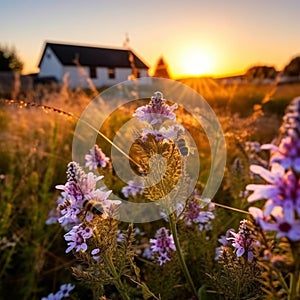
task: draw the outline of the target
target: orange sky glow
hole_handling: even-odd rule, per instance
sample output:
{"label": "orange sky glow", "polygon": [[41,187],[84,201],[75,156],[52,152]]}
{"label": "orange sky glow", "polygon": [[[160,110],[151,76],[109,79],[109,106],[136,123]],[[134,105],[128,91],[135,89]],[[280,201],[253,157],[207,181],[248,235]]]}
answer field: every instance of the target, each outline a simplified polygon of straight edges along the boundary
{"label": "orange sky glow", "polygon": [[0,14],[0,44],[14,46],[25,64],[23,73],[39,72],[37,67],[44,42],[48,40],[60,42],[96,45],[110,47],[121,47],[124,41],[127,32],[131,41],[129,45],[150,67],[151,74],[159,57],[163,56],[169,66],[169,70],[173,78],[204,75],[209,76],[221,76],[242,74],[251,66],[260,64],[271,65],[279,69],[283,68],[293,57],[300,54],[300,40],[298,36],[298,13],[300,9],[300,1],[294,0],[280,1],[264,0],[241,1],[235,0],[223,1],[219,0],[207,1],[200,0],[170,1],[145,1],[129,0],[125,3],[120,0],[111,1],[75,0],[71,2],[57,0],[42,2],[36,0],[22,1],[8,1],[0,0],[1,7]]}

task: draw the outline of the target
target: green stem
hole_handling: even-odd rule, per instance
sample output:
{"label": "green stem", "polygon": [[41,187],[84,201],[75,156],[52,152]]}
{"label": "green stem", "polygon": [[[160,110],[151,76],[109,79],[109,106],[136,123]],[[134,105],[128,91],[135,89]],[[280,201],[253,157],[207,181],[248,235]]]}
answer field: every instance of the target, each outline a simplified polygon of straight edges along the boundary
{"label": "green stem", "polygon": [[125,288],[119,276],[111,258],[109,255],[104,255],[103,258],[110,272],[114,279],[114,283],[116,287],[123,299],[130,300],[130,298],[127,293]]}
{"label": "green stem", "polygon": [[190,273],[188,269],[183,255],[182,250],[180,246],[176,223],[174,221],[175,214],[173,213],[169,215],[169,219],[170,229],[172,233],[177,254],[180,262],[181,268],[185,276],[187,281],[189,284],[192,291],[195,296],[197,296],[197,292],[192,279]]}
{"label": "green stem", "polygon": [[290,291],[289,295],[288,300],[293,300],[298,299],[300,291],[299,291],[300,271],[300,242],[294,242],[296,243],[291,243],[291,248],[294,260],[294,264],[295,268],[293,273],[291,276],[291,280]]}

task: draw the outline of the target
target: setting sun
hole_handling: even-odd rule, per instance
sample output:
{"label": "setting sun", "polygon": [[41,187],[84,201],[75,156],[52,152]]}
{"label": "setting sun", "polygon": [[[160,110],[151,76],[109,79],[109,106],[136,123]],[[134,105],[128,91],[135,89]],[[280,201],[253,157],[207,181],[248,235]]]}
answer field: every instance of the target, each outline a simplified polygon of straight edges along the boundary
{"label": "setting sun", "polygon": [[187,53],[182,62],[182,72],[188,75],[192,75],[196,76],[201,75],[213,73],[212,72],[213,63],[211,58],[208,53],[195,52],[195,51],[192,53]]}
{"label": "setting sun", "polygon": [[191,45],[180,48],[176,54],[176,58],[174,57],[175,64],[173,64],[173,74],[181,76],[197,76],[210,75],[215,72],[216,62],[214,52],[213,50],[203,46],[195,45]]}

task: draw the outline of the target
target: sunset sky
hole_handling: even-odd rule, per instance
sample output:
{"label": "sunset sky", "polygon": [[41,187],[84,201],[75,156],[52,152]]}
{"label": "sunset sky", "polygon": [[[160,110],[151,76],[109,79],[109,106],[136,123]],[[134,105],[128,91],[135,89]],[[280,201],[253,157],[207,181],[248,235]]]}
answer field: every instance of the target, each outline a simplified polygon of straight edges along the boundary
{"label": "sunset sky", "polygon": [[15,47],[19,55],[25,64],[24,73],[36,72],[44,41],[51,41],[114,47],[121,47],[127,32],[130,39],[130,47],[153,68],[161,54],[165,59],[174,78],[202,74],[218,76],[226,75],[241,74],[249,67],[258,64],[274,65],[278,70],[288,63],[293,56],[300,55],[300,39],[299,26],[300,0],[253,0],[249,1],[233,0],[214,0],[210,1],[198,0],[165,1],[159,0],[146,1],[128,0],[88,0],[84,1],[74,0],[70,1],[62,0],[28,0],[24,1],[12,0],[0,0],[0,44]]}

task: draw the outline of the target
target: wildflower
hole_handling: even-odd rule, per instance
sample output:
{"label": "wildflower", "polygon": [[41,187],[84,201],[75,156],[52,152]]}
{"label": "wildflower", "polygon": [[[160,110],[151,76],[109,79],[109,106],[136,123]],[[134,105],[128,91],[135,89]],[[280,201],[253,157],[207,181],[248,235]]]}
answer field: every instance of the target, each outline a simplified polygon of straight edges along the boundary
{"label": "wildflower", "polygon": [[254,193],[248,197],[248,201],[255,201],[261,199],[265,199],[266,201],[262,211],[251,206],[249,210],[261,228],[267,231],[275,231],[277,238],[285,237],[294,242],[300,240],[300,160],[300,104],[300,97],[294,99],[287,109],[286,114],[283,119],[283,123],[281,130],[282,138],[278,146],[270,144],[261,147],[267,150],[271,150],[270,165],[272,170],[268,170],[258,166],[251,166],[251,171],[259,175],[266,180],[268,184],[249,184],[246,188]]}
{"label": "wildflower", "polygon": [[42,297],[42,300],[60,300],[64,298],[66,298],[70,296],[70,292],[75,288],[75,286],[71,284],[64,284],[60,286],[60,290],[54,294],[52,293],[51,293],[46,297]]}
{"label": "wildflower", "polygon": [[58,223],[58,219],[61,217],[61,213],[59,209],[57,208],[53,208],[55,209],[51,209],[49,213],[48,218],[45,223],[48,225],[54,224]]}
{"label": "wildflower", "polygon": [[[96,183],[104,177],[102,176],[96,176],[91,172],[86,174],[76,162],[72,162],[68,164],[67,175],[67,181],[65,185],[57,185],[56,188],[62,191],[60,198],[58,200],[58,207],[60,211],[61,215],[58,219],[58,222],[64,227],[71,227],[67,225],[77,225],[81,222],[80,218],[80,214],[84,211],[84,201],[91,199],[95,199],[101,201],[105,201],[111,192],[112,191],[105,191],[96,188]],[[87,221],[92,221],[93,215],[85,213],[84,215],[87,217]]]}
{"label": "wildflower", "polygon": [[144,191],[144,186],[143,181],[140,180],[140,179],[136,179],[134,180],[130,180],[128,183],[128,185],[122,188],[122,192],[124,195],[124,196],[128,198],[130,196],[135,197],[139,194],[142,195]]}
{"label": "wildflower", "polygon": [[[284,173],[284,167],[278,164],[273,164],[271,172],[260,167],[252,167],[252,170],[259,174],[271,184],[260,185],[252,184],[247,186],[247,189],[255,192],[249,196],[248,201],[252,202],[261,199],[267,199],[262,213],[264,217],[260,217],[256,210],[251,209],[250,211],[256,215],[254,217],[259,220],[259,223],[264,230],[274,230],[278,232],[277,237],[285,236],[293,240],[297,240],[297,234],[295,234],[295,230],[299,227],[300,205],[300,182],[295,173],[290,170]],[[282,225],[287,223],[287,226]]]}
{"label": "wildflower", "polygon": [[248,221],[243,219],[240,223],[238,234],[231,230],[231,235],[234,237],[230,237],[227,239],[233,241],[232,246],[236,249],[236,253],[237,257],[240,257],[244,255],[247,259],[248,261],[252,261],[254,256],[255,247],[259,246],[260,243],[254,238],[254,234],[252,230],[249,228]]}
{"label": "wildflower", "polygon": [[76,253],[77,252],[81,250],[85,252],[87,248],[86,240],[90,238],[91,237],[93,233],[93,229],[89,227],[85,227],[81,224],[73,227],[69,232],[64,235],[64,237],[67,242],[68,247],[65,253],[69,253],[71,250],[75,249]]}
{"label": "wildflower", "polygon": [[63,299],[59,296],[61,295],[56,295],[52,293],[51,293],[46,297],[42,297],[42,299],[40,300],[58,300]]}
{"label": "wildflower", "polygon": [[154,137],[156,141],[161,141],[165,139],[169,140],[173,140],[177,138],[180,132],[184,132],[184,128],[182,125],[178,124],[175,124],[167,127],[162,127],[158,129],[152,129],[152,128],[148,126],[144,128],[142,132],[141,137],[143,141],[147,140],[149,134],[150,135],[154,136]]}
{"label": "wildflower", "polygon": [[163,98],[163,94],[160,92],[155,92],[151,99],[150,103],[144,106],[138,107],[133,115],[133,117],[137,118],[140,122],[147,122],[151,124],[152,125],[158,124],[162,124],[165,120],[174,120],[176,119],[176,115],[173,111],[178,108],[177,104],[170,106],[169,105],[165,103],[165,99]]}
{"label": "wildflower", "polygon": [[67,183],[64,185],[57,185],[56,188],[65,192],[65,196],[71,200],[75,202],[79,202],[83,200],[85,196],[95,190],[97,181],[103,178],[103,176],[96,176],[90,171],[87,175],[76,162],[72,162],[68,164],[67,177]]}
{"label": "wildflower", "polygon": [[157,258],[159,262],[160,265],[162,265],[168,261],[170,261],[170,257],[169,255],[176,250],[174,243],[173,237],[165,227],[161,227],[163,228],[158,229],[155,236],[157,238],[153,239],[150,239],[151,248],[150,246],[150,248],[153,254],[157,254]]}
{"label": "wildflower", "polygon": [[145,232],[141,231],[142,230],[138,227],[134,227],[134,231],[135,235],[140,235],[141,236],[145,235]]}
{"label": "wildflower", "polygon": [[[208,210],[204,211],[203,208],[203,203],[195,198],[191,199],[193,200],[188,201],[187,207],[185,209],[184,213],[184,217],[186,221],[186,226],[192,226],[190,225],[195,224],[197,225],[199,230],[201,231],[203,230],[207,230],[211,229],[211,220],[215,218],[215,217],[212,211],[214,209],[214,205],[208,205]],[[207,200],[204,199],[204,200],[207,205]],[[210,199],[208,199],[209,201],[210,203]]]}
{"label": "wildflower", "polygon": [[98,145],[93,145],[95,146],[91,149],[90,150],[90,154],[87,154],[85,155],[86,165],[89,169],[90,170],[96,169],[100,167],[105,168],[107,164],[110,159],[103,153],[101,148],[98,147]]}
{"label": "wildflower", "polygon": [[291,168],[296,172],[300,172],[300,139],[292,136],[288,136],[284,138],[283,138],[279,146],[280,147],[273,147],[273,153],[270,162],[272,164],[277,163],[281,164],[281,167],[282,165],[286,171],[290,168]]}
{"label": "wildflower", "polygon": [[71,295],[69,294],[75,287],[75,286],[69,283],[68,284],[64,284],[60,286],[60,288],[59,292],[61,293],[63,299],[64,298],[68,297]]}
{"label": "wildflower", "polygon": [[276,210],[271,217],[266,217],[263,215],[263,211],[255,207],[250,207],[249,210],[250,213],[254,218],[257,224],[265,231],[273,231],[277,232],[276,236],[277,238],[286,237],[292,241],[296,241],[300,240],[300,221],[295,219],[294,217],[290,218],[287,218],[280,209]]}
{"label": "wildflower", "polygon": [[234,229],[228,229],[225,234],[226,235],[221,235],[218,240],[221,245],[222,246],[217,247],[215,251],[215,260],[219,260],[222,256],[225,249],[231,245],[231,243],[228,239],[231,235],[232,232],[234,232]]}
{"label": "wildflower", "polygon": [[96,262],[100,262],[101,260],[101,256],[99,255],[100,253],[100,249],[98,248],[96,248],[92,250],[91,253],[92,257]]}
{"label": "wildflower", "polygon": [[149,260],[153,260],[154,258],[153,251],[152,253],[151,247],[148,247],[144,249],[142,256],[147,259]]}
{"label": "wildflower", "polygon": [[122,230],[117,230],[117,242],[122,243],[120,242],[124,242],[126,238],[125,234],[120,231]]}

